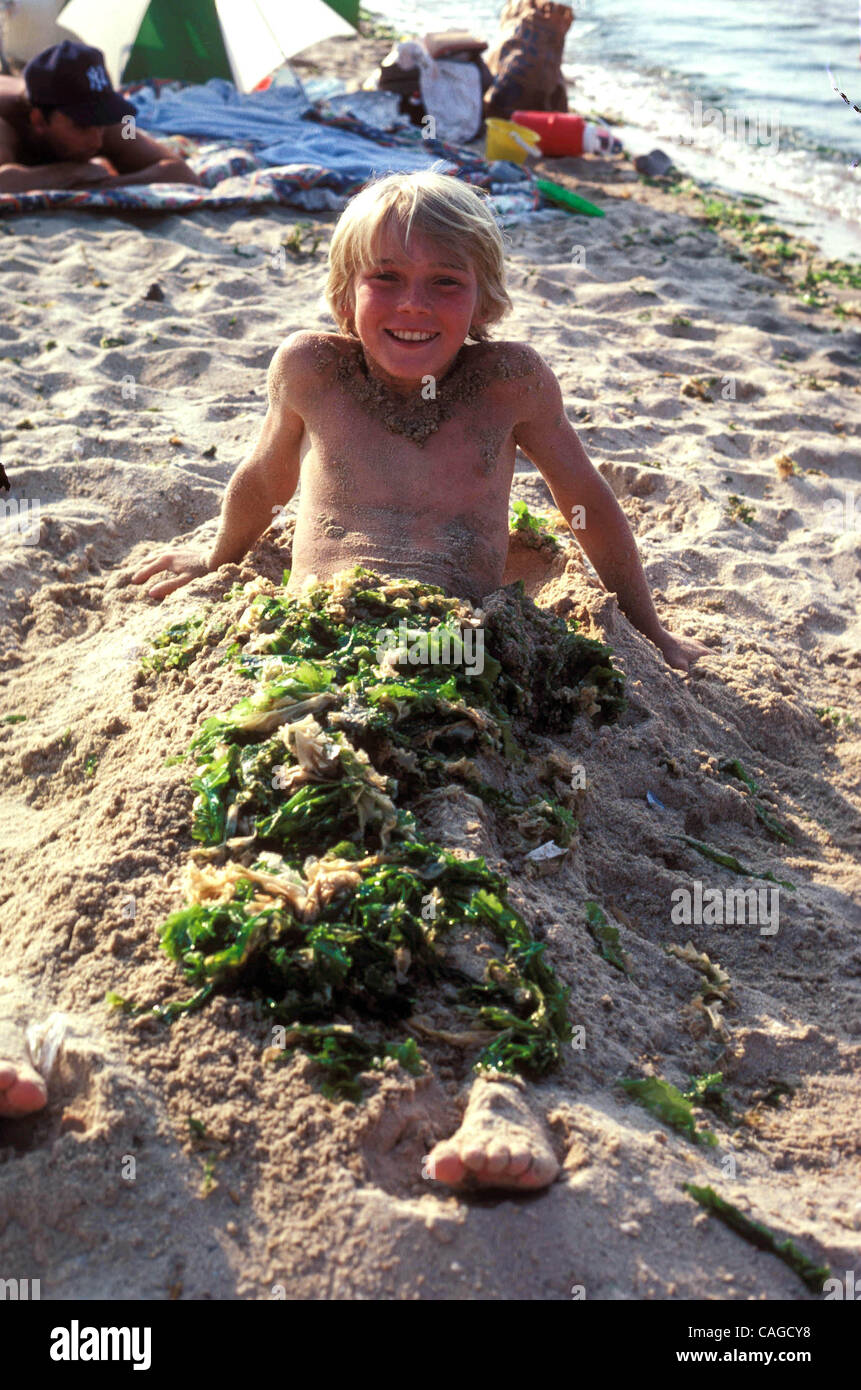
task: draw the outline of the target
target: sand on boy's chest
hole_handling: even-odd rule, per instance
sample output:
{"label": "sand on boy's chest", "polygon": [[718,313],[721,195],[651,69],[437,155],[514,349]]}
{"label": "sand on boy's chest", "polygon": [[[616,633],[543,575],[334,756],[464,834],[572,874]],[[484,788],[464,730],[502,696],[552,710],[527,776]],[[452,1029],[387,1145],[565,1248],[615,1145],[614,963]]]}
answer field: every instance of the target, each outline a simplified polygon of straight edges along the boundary
{"label": "sand on boy's chest", "polygon": [[[361,345],[357,343],[339,351],[328,345],[318,358],[320,366],[334,366],[334,380],[369,418],[380,424],[389,432],[401,436],[420,447],[447,421],[476,403],[494,382],[509,376],[511,372],[499,372],[500,363],[476,359],[468,349],[463,348],[444,378],[438,379],[431,375],[422,377],[412,392],[399,392],[370,372]],[[482,460],[488,467],[487,446],[482,447]]]}

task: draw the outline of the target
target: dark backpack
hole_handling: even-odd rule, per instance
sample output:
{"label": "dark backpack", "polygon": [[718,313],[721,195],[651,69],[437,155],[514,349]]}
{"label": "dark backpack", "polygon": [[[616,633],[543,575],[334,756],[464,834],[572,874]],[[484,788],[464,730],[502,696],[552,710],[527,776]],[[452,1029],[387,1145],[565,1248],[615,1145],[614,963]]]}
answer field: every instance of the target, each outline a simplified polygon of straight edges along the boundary
{"label": "dark backpack", "polygon": [[566,86],[560,69],[566,34],[575,16],[569,5],[539,0],[509,0],[500,17],[503,38],[488,57],[488,66],[494,80],[485,100],[485,115],[508,119],[515,109],[568,112]]}

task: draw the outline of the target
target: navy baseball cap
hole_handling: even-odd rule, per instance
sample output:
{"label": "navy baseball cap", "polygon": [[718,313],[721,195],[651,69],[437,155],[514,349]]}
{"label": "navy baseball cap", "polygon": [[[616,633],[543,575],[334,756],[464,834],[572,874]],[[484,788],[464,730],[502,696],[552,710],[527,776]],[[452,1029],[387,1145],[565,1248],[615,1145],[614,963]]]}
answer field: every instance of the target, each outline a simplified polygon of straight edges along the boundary
{"label": "navy baseball cap", "polygon": [[106,72],[104,55],[99,49],[74,41],[66,40],[36,55],[26,66],[23,73],[29,100],[32,106],[56,108],[82,126],[102,126],[118,123],[125,115],[134,115],[137,109],[115,91]]}

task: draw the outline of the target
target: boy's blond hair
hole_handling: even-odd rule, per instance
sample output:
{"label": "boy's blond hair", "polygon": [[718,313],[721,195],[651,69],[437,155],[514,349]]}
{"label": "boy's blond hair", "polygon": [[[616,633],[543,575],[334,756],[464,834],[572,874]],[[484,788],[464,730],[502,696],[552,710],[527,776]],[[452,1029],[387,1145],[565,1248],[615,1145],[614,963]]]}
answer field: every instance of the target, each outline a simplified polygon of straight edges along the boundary
{"label": "boy's blond hair", "polygon": [[470,262],[478,283],[478,296],[474,318],[466,338],[481,342],[488,338],[487,327],[501,319],[512,307],[505,286],[504,247],[499,228],[482,195],[476,189],[451,176],[432,171],[411,174],[395,173],[372,181],[350,200],[336,226],[329,249],[329,268],[325,297],[341,333],[355,336],[353,318],[355,306],[354,276],[375,263],[383,230],[390,226],[400,232],[406,248],[413,230]]}

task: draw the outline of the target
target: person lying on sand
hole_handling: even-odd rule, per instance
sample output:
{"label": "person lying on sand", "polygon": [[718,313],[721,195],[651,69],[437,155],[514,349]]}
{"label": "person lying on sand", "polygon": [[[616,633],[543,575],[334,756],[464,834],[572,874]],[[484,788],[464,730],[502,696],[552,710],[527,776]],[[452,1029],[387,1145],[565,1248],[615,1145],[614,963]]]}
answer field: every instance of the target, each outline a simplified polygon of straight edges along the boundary
{"label": "person lying on sand", "polygon": [[[133,578],[139,585],[162,573],[148,595],[159,599],[197,576],[241,559],[293,495],[303,472],[288,589],[296,592],[311,574],[323,581],[357,563],[395,577],[418,579],[476,603],[501,585],[507,557],[509,499],[517,445],[536,464],[565,519],[578,518],[575,534],[598,574],[634,625],[660,649],[669,665],[685,672],[708,648],[665,629],[654,608],[631,530],[610,488],[596,471],[566,417],[559,384],[541,355],[521,342],[490,342],[488,329],[512,307],[505,289],[503,243],[495,222],[478,191],[448,176],[432,173],[388,176],[370,184],[351,201],[337,225],[330,248],[327,295],[339,332],[296,331],[281,344],[269,368],[269,408],[257,445],[229,483],[215,545],[208,558],[193,550],[173,550],[151,560]],[[429,1156],[433,1177],[456,1186],[469,1179],[495,1187],[534,1188],[553,1182],[559,1164],[520,1084],[485,1077],[474,1083],[462,1127]]]}
{"label": "person lying on sand", "polygon": [[35,56],[25,68],[23,77],[0,77],[0,193],[92,187],[110,188],[159,182],[199,184],[199,180],[187,164],[123,118],[134,117],[135,107],[114,90],[107,75],[104,56],[100,50],[69,39]]}
{"label": "person lying on sand", "polygon": [[[396,578],[418,579],[476,603],[501,585],[507,556],[509,496],[518,444],[542,473],[563,516],[577,519],[577,537],[604,583],[634,624],[661,650],[669,664],[684,671],[708,649],[694,640],[674,636],[661,624],[651,599],[632,533],[612,492],[591,463],[566,417],[558,380],[537,352],[521,342],[490,342],[488,330],[511,308],[504,281],[504,248],[495,222],[480,193],[450,177],[432,173],[383,177],[355,196],[341,217],[331,243],[327,295],[339,332],[296,332],[281,344],[268,371],[269,409],[256,447],[228,484],[217,538],[209,557],[185,548],[154,557],[133,578],[138,585],[165,573],[148,594],[158,600],[195,577],[241,559],[292,497],[303,473],[289,587],[295,593],[312,574],[325,581],[358,563]],[[445,1184],[535,1189],[553,1182],[559,1164],[521,1081],[484,1075],[473,1084],[462,1126],[429,1154],[428,1173]]]}

